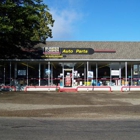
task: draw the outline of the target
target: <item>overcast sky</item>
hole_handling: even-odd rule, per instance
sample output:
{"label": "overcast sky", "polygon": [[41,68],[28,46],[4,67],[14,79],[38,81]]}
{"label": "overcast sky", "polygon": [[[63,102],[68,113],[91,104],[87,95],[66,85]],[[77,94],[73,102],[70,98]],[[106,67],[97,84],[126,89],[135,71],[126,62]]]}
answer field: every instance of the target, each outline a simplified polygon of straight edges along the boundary
{"label": "overcast sky", "polygon": [[140,0],[43,0],[44,3],[48,6],[53,17],[55,21],[54,26],[52,29],[53,37],[52,39],[48,39],[48,40],[53,41],[140,41]]}

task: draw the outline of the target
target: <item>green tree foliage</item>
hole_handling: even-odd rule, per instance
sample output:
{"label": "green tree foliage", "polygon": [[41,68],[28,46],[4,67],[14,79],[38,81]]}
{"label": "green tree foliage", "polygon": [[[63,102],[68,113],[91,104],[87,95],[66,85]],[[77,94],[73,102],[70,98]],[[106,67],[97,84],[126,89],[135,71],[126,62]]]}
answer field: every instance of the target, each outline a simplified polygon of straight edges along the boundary
{"label": "green tree foliage", "polygon": [[[11,51],[19,51],[21,47],[26,47],[24,48],[32,47],[32,43],[35,42],[45,42],[48,37],[52,38],[52,31],[49,27],[53,26],[54,21],[51,14],[50,13],[47,5],[43,4],[42,0],[1,0],[0,3],[0,50],[3,50],[0,54],[4,51],[6,50],[5,55],[6,58],[10,55],[14,57],[17,55],[15,53],[11,53]],[[8,51],[11,50],[10,52]]]}

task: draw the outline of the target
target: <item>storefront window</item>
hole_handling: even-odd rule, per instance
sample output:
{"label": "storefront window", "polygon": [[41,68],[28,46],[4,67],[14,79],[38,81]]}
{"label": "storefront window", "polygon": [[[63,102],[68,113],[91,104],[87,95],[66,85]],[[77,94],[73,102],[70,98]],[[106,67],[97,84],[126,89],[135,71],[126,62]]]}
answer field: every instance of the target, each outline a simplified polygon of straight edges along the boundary
{"label": "storefront window", "polygon": [[11,80],[16,80],[20,86],[27,86],[25,85],[34,86],[48,86],[57,85],[63,87],[67,87],[88,86],[118,86],[133,85],[137,86],[140,85],[140,65],[136,63],[130,62],[124,63],[126,62],[71,62],[34,62],[36,61],[30,62],[32,61],[28,62],[18,61],[20,62],[0,62],[0,84],[4,83],[5,85],[9,85],[11,84]]}

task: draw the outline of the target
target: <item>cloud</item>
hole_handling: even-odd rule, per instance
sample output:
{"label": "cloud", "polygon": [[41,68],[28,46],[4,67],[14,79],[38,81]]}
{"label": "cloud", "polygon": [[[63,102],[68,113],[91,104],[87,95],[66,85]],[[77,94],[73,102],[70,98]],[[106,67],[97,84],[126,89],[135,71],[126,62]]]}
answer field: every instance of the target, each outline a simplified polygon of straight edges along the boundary
{"label": "cloud", "polygon": [[52,28],[53,40],[61,40],[69,38],[72,36],[75,29],[74,25],[73,25],[76,21],[78,15],[77,14],[77,13],[71,11],[63,10],[65,11],[61,11],[60,13],[57,11],[52,11],[53,18],[55,19],[54,27]]}
{"label": "cloud", "polygon": [[52,28],[52,32],[53,38],[49,38],[46,40],[52,40],[50,41],[56,40],[54,41],[60,40],[58,41],[67,40],[72,40],[73,37],[74,39],[74,34],[76,31],[77,30],[76,25],[79,21],[80,23],[81,16],[82,18],[82,13],[78,14],[80,13],[76,10],[77,9],[71,8],[72,2],[72,0],[70,0],[69,3],[70,3],[67,7],[63,8],[59,8],[59,5],[56,9],[56,6],[55,6],[51,8],[50,9],[50,13],[52,14],[53,18],[55,21],[54,26]]}

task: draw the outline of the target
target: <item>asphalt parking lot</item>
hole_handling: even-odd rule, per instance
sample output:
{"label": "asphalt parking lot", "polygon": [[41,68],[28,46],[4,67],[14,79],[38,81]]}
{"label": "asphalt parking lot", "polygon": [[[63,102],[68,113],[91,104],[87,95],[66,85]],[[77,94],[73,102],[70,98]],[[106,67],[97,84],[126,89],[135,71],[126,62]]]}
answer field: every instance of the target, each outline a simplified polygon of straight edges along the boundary
{"label": "asphalt parking lot", "polygon": [[81,92],[75,93],[43,92],[2,92],[1,90],[0,95],[0,116],[3,117],[37,117],[58,118],[64,118],[85,119],[111,119],[134,118],[140,118],[140,93],[138,92]]}

